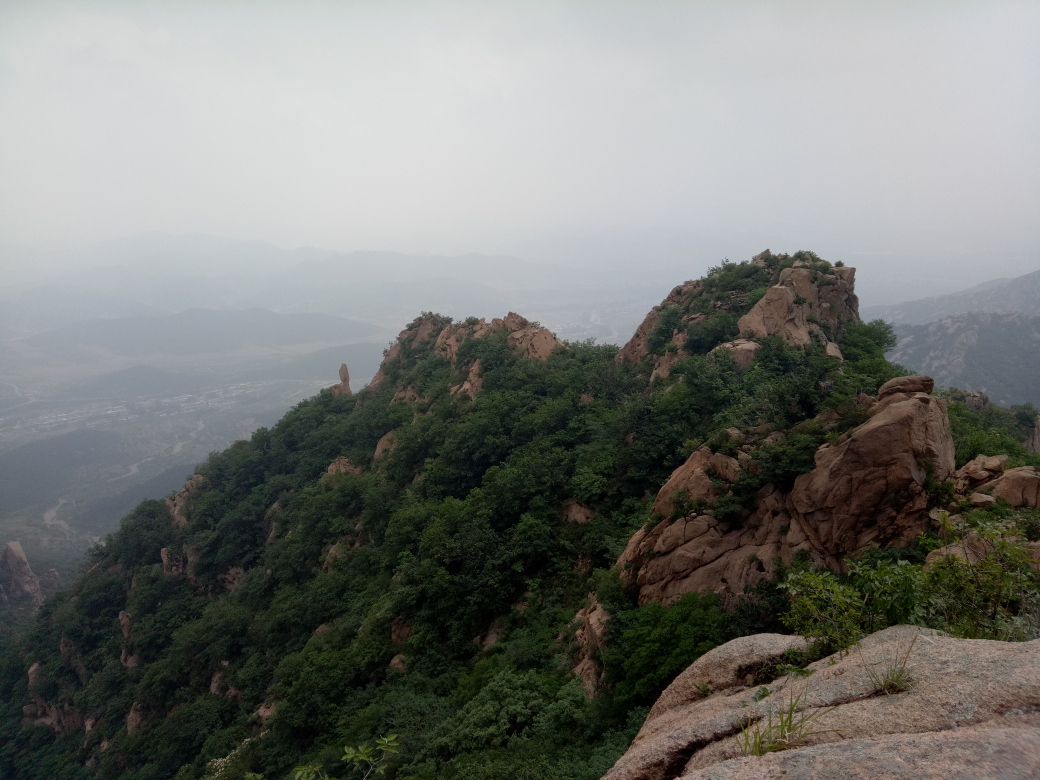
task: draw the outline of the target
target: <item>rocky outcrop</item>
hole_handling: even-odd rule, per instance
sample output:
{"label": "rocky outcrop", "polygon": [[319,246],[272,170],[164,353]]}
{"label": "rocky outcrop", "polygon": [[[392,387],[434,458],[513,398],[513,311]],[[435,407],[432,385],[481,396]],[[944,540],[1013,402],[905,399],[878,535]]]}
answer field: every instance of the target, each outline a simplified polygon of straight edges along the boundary
{"label": "rocky outcrop", "polygon": [[814,334],[820,336],[825,343],[829,340],[826,333],[839,338],[844,332],[846,322],[859,322],[858,299],[854,292],[855,269],[849,267],[833,268],[828,272],[802,267],[793,267],[781,270],[778,284],[770,288],[751,310],[738,321],[740,336],[745,339],[779,336],[792,346],[803,347],[808,346]]}
{"label": "rocky outcrop", "polygon": [[9,601],[27,602],[34,610],[43,604],[43,598],[39,580],[31,568],[20,542],[12,541],[6,544],[0,556],[0,578]]}
{"label": "rocky outcrop", "polygon": [[986,493],[995,498],[1002,499],[1013,507],[1040,508],[1040,471],[1033,467],[1026,466],[1006,470],[1000,477],[978,487],[979,491]]}
{"label": "rocky outcrop", "polygon": [[473,362],[469,368],[468,374],[466,380],[461,384],[449,388],[449,394],[454,395],[459,394],[468,396],[472,399],[476,398],[477,393],[481,390],[483,385],[481,361],[478,359]]}
{"label": "rocky outcrop", "polygon": [[358,475],[364,472],[362,468],[354,465],[346,456],[339,456],[327,467],[327,474],[331,474],[348,473]]}
{"label": "rocky outcrop", "polygon": [[879,390],[878,403],[870,409],[871,420],[853,430],[844,443],[823,446],[815,453],[815,470],[796,478],[790,504],[803,527],[811,528],[821,552],[836,558],[859,551],[873,544],[909,543],[927,524],[925,480],[930,476],[940,483],[953,475],[955,464],[954,448],[945,402],[929,394],[932,382],[928,377],[905,377],[892,380]]}
{"label": "rocky outcrop", "polygon": [[595,511],[576,499],[573,498],[566,501],[561,512],[561,519],[566,522],[572,522],[580,524],[590,523],[595,516]]}
{"label": "rocky outcrop", "polygon": [[165,504],[175,527],[181,528],[187,526],[189,521],[188,512],[194,501],[202,491],[204,479],[200,474],[193,474],[185,483],[182,490],[167,498]]}
{"label": "rocky outcrop", "polygon": [[375,461],[392,452],[396,444],[396,432],[390,431],[380,438],[376,445],[375,451],[373,457]]}
{"label": "rocky outcrop", "polygon": [[338,396],[344,396],[349,397],[353,395],[350,386],[349,373],[347,365],[343,362],[339,370],[340,383],[333,385],[330,389],[333,395]]}
{"label": "rocky outcrop", "polygon": [[638,327],[635,333],[619,352],[616,359],[620,362],[640,363],[649,353],[649,337],[660,320],[660,311],[667,306],[688,306],[695,292],[703,288],[703,282],[698,281],[689,281],[673,289],[660,305],[653,307]]}
{"label": "rocky outcrop", "polygon": [[[812,677],[760,679],[791,637],[766,636],[737,639],[702,656],[663,693],[629,749],[604,780],[670,780],[674,778],[814,778],[845,777],[878,778],[963,777],[979,778],[1034,777],[1040,765],[1040,640],[1024,643],[958,639],[909,626],[895,626],[865,638],[857,651],[811,664]],[[813,716],[813,737],[782,752],[744,757],[737,738],[743,726],[786,707],[794,698],[797,712]],[[913,686],[901,694],[885,695],[866,671],[880,668],[907,653]],[[759,651],[735,647],[735,643],[762,643]],[[742,672],[764,656],[757,675]]]}
{"label": "rocky outcrop", "polygon": [[963,494],[983,483],[993,479],[1002,473],[1009,459],[1007,455],[992,456],[980,455],[956,471],[954,475],[954,486],[957,493]]}
{"label": "rocky outcrop", "polygon": [[606,635],[608,622],[611,616],[597,601],[595,594],[589,594],[589,604],[578,612],[574,620],[576,625],[575,638],[579,647],[578,662],[571,672],[581,679],[584,688],[590,697],[594,697],[603,679],[605,671],[601,666],[596,657]]}
{"label": "rocky outcrop", "polygon": [[734,474],[734,480],[740,468],[734,459],[720,454],[713,454],[708,447],[702,446],[688,457],[686,462],[674,471],[667,482],[660,490],[652,508],[652,512],[667,517],[672,514],[677,500],[681,499],[691,503],[699,501],[712,501],[717,497],[707,470],[715,469],[720,474],[724,472]]}
{"label": "rocky outcrop", "polygon": [[753,363],[755,355],[761,347],[758,342],[746,339],[736,339],[738,340],[724,343],[715,348],[714,352],[719,353],[726,351],[733,360],[741,371],[747,371]]}
{"label": "rocky outcrop", "polygon": [[[877,400],[869,399],[869,420],[815,452],[815,469],[798,477],[790,494],[765,484],[740,523],[722,523],[712,516],[711,505],[741,476],[741,461],[701,447],[672,474],[655,499],[652,512],[663,518],[648,532],[642,528],[632,537],[617,564],[625,577],[634,577],[640,588],[639,603],[655,600],[668,603],[690,592],[715,591],[731,604],[747,586],[773,575],[777,561],[789,566],[799,552],[806,551],[814,562],[841,570],[844,557],[875,545],[909,544],[930,522],[925,481],[931,478],[940,483],[954,475],[954,448],[944,401],[928,394],[933,386],[928,377],[901,377],[882,386]],[[835,413],[825,413],[817,419],[826,429]],[[782,441],[781,432],[771,432],[765,442]],[[1011,482],[1001,487],[993,486],[1012,496]],[[743,434],[735,430],[731,436],[741,441]],[[1029,482],[1023,475],[1016,484]]]}
{"label": "rocky outcrop", "polygon": [[[482,319],[471,318],[461,323],[451,323],[445,318],[435,314],[426,314],[400,333],[397,340],[386,352],[379,370],[368,387],[376,391],[386,379],[386,370],[404,354],[404,349],[410,349],[424,343],[436,334],[434,349],[454,366],[457,362],[459,349],[468,338],[483,338],[506,329],[508,345],[524,359],[546,360],[555,349],[564,344],[549,331],[515,313],[511,312],[504,318],[495,318],[489,323]],[[474,368],[470,366],[470,375],[464,384],[453,389],[453,393],[464,392],[472,396],[479,388],[479,382],[474,383]],[[477,380],[480,372],[479,366],[476,371]]]}

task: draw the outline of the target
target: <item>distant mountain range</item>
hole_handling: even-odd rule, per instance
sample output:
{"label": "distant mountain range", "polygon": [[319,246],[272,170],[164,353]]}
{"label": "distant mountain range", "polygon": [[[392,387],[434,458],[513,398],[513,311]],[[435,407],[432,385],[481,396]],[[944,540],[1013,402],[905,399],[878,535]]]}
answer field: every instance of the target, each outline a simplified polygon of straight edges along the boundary
{"label": "distant mountain range", "polygon": [[282,313],[258,308],[238,311],[190,309],[172,315],[119,317],[89,320],[65,326],[29,337],[27,342],[52,354],[79,355],[86,348],[97,348],[119,355],[141,355],[161,353],[179,355],[228,352],[250,346],[271,347],[310,343],[332,343],[375,336],[380,329],[372,325],[326,314]]}
{"label": "distant mountain range", "polygon": [[1040,315],[1040,270],[1018,277],[991,280],[962,291],[946,295],[921,299],[897,304],[878,306],[861,306],[860,312],[864,320],[880,318],[896,325],[916,325],[928,323],[947,317],[968,312],[1016,312],[1029,315]]}
{"label": "distant mountain range", "polygon": [[1040,317],[1014,313],[969,312],[948,317],[926,325],[897,325],[899,341],[895,349],[887,354],[887,358],[916,372],[932,376],[938,384],[986,393],[992,401],[1002,405],[1032,403],[1040,406]]}

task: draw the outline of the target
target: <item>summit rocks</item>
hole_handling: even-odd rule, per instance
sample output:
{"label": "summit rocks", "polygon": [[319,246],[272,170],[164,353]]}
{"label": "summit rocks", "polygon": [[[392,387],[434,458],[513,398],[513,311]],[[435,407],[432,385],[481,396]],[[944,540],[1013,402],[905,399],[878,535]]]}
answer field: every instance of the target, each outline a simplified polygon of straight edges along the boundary
{"label": "summit rocks", "polygon": [[[511,312],[504,318],[495,318],[489,323],[484,319],[473,318],[459,323],[451,323],[448,319],[435,314],[426,314],[400,333],[397,340],[386,352],[379,370],[369,386],[369,390],[377,390],[385,380],[391,367],[405,353],[432,339],[435,351],[447,359],[454,367],[458,361],[459,348],[469,338],[484,338],[505,330],[508,345],[523,358],[534,360],[547,360],[555,349],[564,344],[549,331],[515,313]],[[468,377],[462,386],[457,386],[453,393],[461,392],[473,398],[480,387],[480,365],[474,370],[470,365]]]}
{"label": "summit rocks", "polygon": [[769,289],[766,294],[737,324],[742,338],[760,338],[777,335],[793,346],[804,347],[809,344],[813,333],[823,335],[824,326],[833,334],[842,334],[846,322],[859,320],[858,299],[854,292],[855,269],[850,267],[832,268],[828,273],[803,267],[784,268],[779,274],[779,283]]}

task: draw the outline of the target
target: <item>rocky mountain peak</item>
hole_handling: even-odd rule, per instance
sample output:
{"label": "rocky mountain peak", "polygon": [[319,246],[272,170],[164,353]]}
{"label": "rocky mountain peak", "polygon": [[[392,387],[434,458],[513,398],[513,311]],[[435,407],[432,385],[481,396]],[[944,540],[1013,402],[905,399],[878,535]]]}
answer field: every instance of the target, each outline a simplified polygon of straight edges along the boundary
{"label": "rocky mountain peak", "polygon": [[43,598],[38,577],[33,571],[19,541],[9,541],[5,546],[0,557],[0,580],[3,584],[3,591],[12,600],[28,602],[34,610],[43,604]]}

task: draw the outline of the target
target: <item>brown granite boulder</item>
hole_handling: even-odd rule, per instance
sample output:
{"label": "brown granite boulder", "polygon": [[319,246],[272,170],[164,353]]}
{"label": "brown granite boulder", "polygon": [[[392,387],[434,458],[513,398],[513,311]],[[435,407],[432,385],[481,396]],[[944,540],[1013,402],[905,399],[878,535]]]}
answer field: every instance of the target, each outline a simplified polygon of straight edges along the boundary
{"label": "brown granite boulder", "polygon": [[666,484],[661,488],[651,511],[666,517],[671,514],[679,491],[684,491],[686,500],[690,502],[700,500],[711,501],[716,497],[710,479],[705,470],[711,467],[712,452],[708,447],[702,446],[690,455],[686,462],[674,470]]}
{"label": "brown granite boulder", "polygon": [[959,493],[965,493],[969,488],[997,477],[1003,472],[1008,460],[1008,455],[991,456],[979,455],[956,471],[954,476],[955,490]]}
{"label": "brown granite boulder", "polygon": [[[723,669],[719,683],[706,682],[710,695],[704,696],[690,678],[679,677],[662,696],[627,752],[606,776],[604,780],[670,780],[674,778],[803,778],[858,777],[962,777],[995,778],[1008,776],[997,770],[1011,767],[1040,765],[1040,753],[1031,753],[1032,746],[1040,744],[1040,640],[1024,643],[958,639],[910,626],[896,626],[866,637],[855,651],[814,662],[810,678],[781,678],[765,683],[766,693],[742,680],[731,686],[734,676]],[[792,749],[759,757],[744,757],[737,738],[743,725],[781,709],[800,696],[796,710],[815,717],[812,729],[818,733]],[[907,665],[914,683],[907,691],[890,695],[878,690],[867,669],[879,671],[892,660],[909,652]],[[966,760],[964,751],[948,754],[933,747],[953,743],[942,735],[966,734],[978,753],[972,770],[962,775],[942,773]],[[724,645],[712,652],[740,655]],[[1013,734],[1001,733],[1006,729],[1025,731]],[[709,657],[706,653],[689,671]]]}
{"label": "brown granite boulder", "polygon": [[953,475],[955,463],[954,447],[945,402],[922,390],[932,382],[902,383],[909,393],[883,386],[878,403],[870,409],[871,419],[853,430],[846,440],[836,445],[822,445],[815,455],[815,470],[797,477],[791,496],[791,506],[803,525],[811,529],[825,555],[837,557],[863,549],[873,543],[883,545],[911,541],[925,528],[927,502],[923,487],[929,474],[940,483]]}
{"label": "brown granite boulder", "polygon": [[1040,472],[1035,467],[1025,466],[1007,470],[999,477],[978,487],[980,491],[984,491],[995,498],[1003,499],[1014,507],[1040,508]]}
{"label": "brown granite boulder", "polygon": [[516,350],[526,359],[541,360],[547,360],[557,346],[562,346],[563,342],[556,338],[548,329],[534,326],[529,321],[517,314],[510,312],[504,320],[504,326],[509,330],[508,343],[510,347]]}
{"label": "brown granite boulder", "polygon": [[793,346],[804,347],[809,344],[814,333],[823,335],[823,330],[817,322],[826,325],[831,333],[840,335],[844,330],[846,322],[859,322],[858,299],[854,292],[855,268],[834,268],[827,272],[795,267],[782,270],[777,283],[737,322],[741,338],[750,339],[777,335]]}

